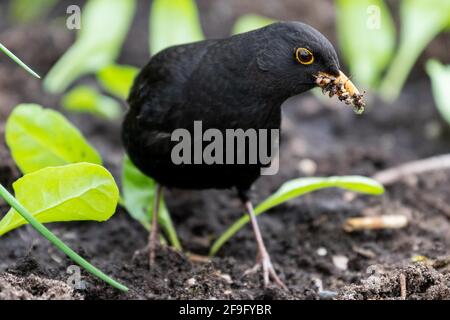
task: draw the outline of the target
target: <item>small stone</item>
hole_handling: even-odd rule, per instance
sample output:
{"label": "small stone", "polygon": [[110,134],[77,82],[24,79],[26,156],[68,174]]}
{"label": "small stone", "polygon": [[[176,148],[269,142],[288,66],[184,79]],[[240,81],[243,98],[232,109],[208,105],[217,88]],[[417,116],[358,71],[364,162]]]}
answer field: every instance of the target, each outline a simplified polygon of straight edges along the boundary
{"label": "small stone", "polygon": [[298,162],[298,169],[300,173],[308,176],[312,176],[316,173],[317,169],[317,163],[310,159],[304,159]]}
{"label": "small stone", "polygon": [[348,269],[348,264],[349,260],[346,256],[340,255],[336,255],[332,257],[333,264],[336,265],[334,266],[340,270],[344,271]]}
{"label": "small stone", "polygon": [[327,254],[327,249],[323,247],[319,247],[321,248],[317,249],[317,254],[320,256],[326,256]]}
{"label": "small stone", "polygon": [[320,299],[325,300],[331,300],[335,298],[338,294],[338,293],[334,291],[324,290],[325,291],[320,291],[318,294],[320,298]]}
{"label": "small stone", "polygon": [[220,277],[222,279],[228,284],[232,284],[233,282],[233,281],[230,275],[226,274],[221,274]]}
{"label": "small stone", "polygon": [[197,282],[195,278],[191,278],[187,280],[186,283],[187,287],[191,287],[195,286]]}

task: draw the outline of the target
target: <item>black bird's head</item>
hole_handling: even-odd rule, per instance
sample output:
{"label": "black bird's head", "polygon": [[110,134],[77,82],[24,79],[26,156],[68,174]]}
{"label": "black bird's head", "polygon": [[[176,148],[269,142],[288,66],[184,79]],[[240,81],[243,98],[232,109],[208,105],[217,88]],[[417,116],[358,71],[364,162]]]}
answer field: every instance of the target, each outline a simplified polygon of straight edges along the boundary
{"label": "black bird's head", "polygon": [[[342,88],[348,89],[349,96],[359,95],[358,91],[351,81],[340,71],[339,61],[335,49],[325,36],[311,26],[298,22],[278,22],[261,29],[257,30],[259,42],[257,56],[257,64],[263,75],[263,80],[267,89],[287,97],[302,93],[318,85],[324,88],[330,83],[342,84]],[[324,78],[330,79],[321,83]],[[339,95],[338,91],[333,93]]]}

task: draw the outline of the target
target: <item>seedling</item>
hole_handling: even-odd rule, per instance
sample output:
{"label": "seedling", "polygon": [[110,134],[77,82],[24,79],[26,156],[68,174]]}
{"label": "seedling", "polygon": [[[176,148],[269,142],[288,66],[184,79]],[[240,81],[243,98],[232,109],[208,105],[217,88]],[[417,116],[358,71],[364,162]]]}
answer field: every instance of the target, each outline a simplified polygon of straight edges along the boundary
{"label": "seedling", "polygon": [[[27,162],[22,152],[17,152],[19,159],[23,160],[21,167],[23,171],[36,171],[18,180],[13,186],[18,197],[23,199],[25,206],[9,192],[4,186],[0,184],[0,195],[12,208],[0,222],[0,236],[28,222],[44,237],[62,251],[71,259],[89,272],[121,291],[128,291],[128,288],[109,277],[80,256],[57,237],[40,222],[69,221],[80,219],[96,219],[102,221],[109,219],[114,212],[118,201],[118,189],[113,178],[107,170],[98,165],[83,163],[61,167],[50,167],[39,170]],[[82,137],[61,118],[53,117],[64,130],[58,133],[69,133],[77,144],[85,148],[81,153],[75,152],[73,153],[85,158],[84,152],[90,151],[87,144],[82,142]],[[28,70],[32,70],[7,50],[10,57]],[[13,128],[7,126],[7,132],[13,131],[11,141],[15,141]],[[98,210],[92,214],[92,208]],[[90,153],[95,158],[95,152]],[[40,166],[44,165],[41,159]],[[27,108],[26,104],[21,109]],[[26,209],[31,207],[31,212]],[[48,159],[55,160],[51,157],[46,158]]]}
{"label": "seedling", "polygon": [[450,65],[445,66],[435,60],[431,60],[427,62],[426,68],[432,82],[432,86],[434,98],[439,111],[443,118],[450,126],[450,93],[449,89],[450,83]]}
{"label": "seedling", "polygon": [[108,276],[80,256],[49,230],[32,216],[23,205],[0,184],[0,196],[19,214],[29,223],[31,224],[34,229],[63,252],[76,263],[95,276],[121,291],[127,292],[128,288]]}
{"label": "seedling", "polygon": [[[259,215],[294,198],[299,197],[311,192],[328,188],[339,188],[364,194],[375,195],[380,195],[384,193],[384,187],[374,180],[369,178],[357,176],[345,176],[341,177],[313,178],[300,178],[286,182],[273,194],[261,203],[255,209],[255,214]],[[213,244],[210,251],[210,255],[214,256],[226,242],[250,221],[248,215],[244,215],[224,232]]]}

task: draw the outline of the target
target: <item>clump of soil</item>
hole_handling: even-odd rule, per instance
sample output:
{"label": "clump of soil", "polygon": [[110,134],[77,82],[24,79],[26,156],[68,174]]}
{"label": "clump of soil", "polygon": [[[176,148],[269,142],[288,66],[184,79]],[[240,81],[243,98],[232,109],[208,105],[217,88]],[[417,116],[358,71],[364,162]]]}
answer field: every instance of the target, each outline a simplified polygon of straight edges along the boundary
{"label": "clump of soil", "polygon": [[[348,300],[375,299],[398,299],[402,298],[411,299],[450,299],[450,273],[443,274],[431,267],[424,264],[416,264],[377,275],[373,275],[362,281],[363,284],[346,286],[342,289],[342,293],[337,297],[340,299]],[[401,277],[406,278],[405,287],[405,297],[401,297]]]}
{"label": "clump of soil", "polygon": [[20,277],[7,273],[2,273],[0,276],[0,300],[78,300],[82,298],[82,296],[74,292],[72,288],[63,282],[61,281],[43,278],[32,274],[25,277]]}

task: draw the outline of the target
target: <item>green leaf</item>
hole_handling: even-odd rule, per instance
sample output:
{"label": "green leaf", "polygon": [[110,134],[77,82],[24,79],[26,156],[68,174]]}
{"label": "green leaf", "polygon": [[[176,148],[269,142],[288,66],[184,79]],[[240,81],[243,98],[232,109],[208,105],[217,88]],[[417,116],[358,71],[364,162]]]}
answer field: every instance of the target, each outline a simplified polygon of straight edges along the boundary
{"label": "green leaf", "polygon": [[[373,195],[380,195],[384,193],[384,187],[374,180],[369,178],[357,176],[344,176],[340,177],[316,178],[302,178],[289,181],[283,184],[278,191],[277,191],[255,208],[255,214],[259,215],[267,211],[272,208],[292,199],[311,192],[327,188],[339,188],[356,192]],[[210,255],[215,255],[224,244],[246,224],[250,221],[248,215],[244,215],[223,233],[214,243],[210,251]]]}
{"label": "green leaf", "polygon": [[274,20],[267,17],[262,16],[254,14],[247,14],[249,15],[244,15],[240,17],[239,18],[236,22],[232,30],[232,34],[234,35],[247,32],[261,28],[271,24],[275,22]]}
{"label": "green leaf", "polygon": [[82,11],[82,26],[77,40],[73,46],[67,51],[51,70],[44,80],[44,86],[47,91],[54,94],[63,92],[75,80],[84,75],[97,71],[114,62],[119,54],[123,43],[130,27],[135,10],[136,3],[135,0],[89,0]]}
{"label": "green leaf", "polygon": [[204,38],[199,18],[198,10],[194,0],[154,0],[152,4],[150,22],[150,51],[153,55],[166,48],[171,46],[176,45],[203,40]]}
{"label": "green leaf", "polygon": [[6,124],[6,141],[11,151],[13,157],[18,166],[24,174],[32,172],[50,166],[59,166],[79,162],[88,162],[96,164],[102,164],[100,156],[96,151],[84,138],[78,129],[71,124],[64,116],[54,110],[44,109],[41,106],[32,104],[23,104],[16,107],[9,118]]}
{"label": "green leaf", "polygon": [[434,98],[439,111],[442,116],[447,122],[450,126],[450,65],[445,66],[436,60],[429,60],[426,66],[427,72],[431,79]]}
{"label": "green leaf", "polygon": [[99,82],[105,90],[119,98],[126,101],[135,78],[139,71],[137,68],[131,66],[121,65],[111,65],[104,68],[97,73],[97,78]]}
{"label": "green leaf", "polygon": [[[29,212],[35,219],[42,223],[91,220],[96,221],[106,221],[114,214],[119,196],[119,191],[112,175],[104,168],[98,165],[86,163],[78,163],[59,167],[50,167],[28,174],[16,181],[13,185],[16,198]],[[27,223],[25,219],[12,208],[0,222],[0,236]]]}
{"label": "green leaf", "polygon": [[9,13],[13,18],[16,21],[20,23],[27,23],[38,20],[38,19],[43,17],[54,7],[58,0],[38,0],[40,1],[32,0],[12,0],[10,3],[10,8]]}
{"label": "green leaf", "polygon": [[340,47],[346,62],[350,66],[350,71],[356,82],[366,85],[376,87],[382,73],[390,61],[395,47],[396,35],[394,23],[390,13],[383,0],[336,0],[338,37],[340,42]]}
{"label": "green leaf", "polygon": [[94,89],[88,86],[82,85],[75,88],[65,95],[62,100],[62,106],[66,109],[73,112],[86,112],[112,120],[117,119],[121,116],[122,112],[120,103],[110,97],[101,94]]}
{"label": "green leaf", "polygon": [[16,56],[9,50],[3,45],[0,42],[0,51],[7,55],[7,56],[15,62],[21,67],[36,78],[40,79],[40,76],[29,67]]}
{"label": "green leaf", "polygon": [[419,56],[426,47],[439,33],[445,29],[450,19],[450,1],[432,0],[403,0],[401,3],[400,13],[401,19],[401,32],[399,49],[393,59],[386,75],[380,87],[381,96],[389,101],[395,100],[398,96],[411,70]]}
{"label": "green leaf", "polygon": [[[127,156],[125,156],[123,164],[122,181],[122,191],[125,207],[131,216],[138,221],[148,230],[150,230],[152,211],[156,186],[156,182],[139,171]],[[162,196],[161,198],[159,217],[159,223],[163,228],[168,237],[171,244],[180,251],[181,249],[181,245],[179,241],[168,210]]]}

